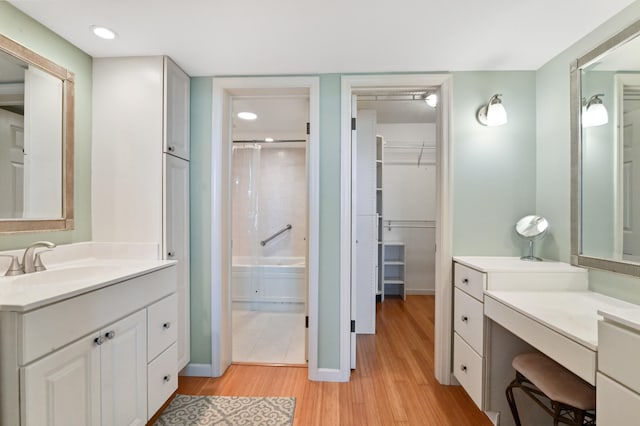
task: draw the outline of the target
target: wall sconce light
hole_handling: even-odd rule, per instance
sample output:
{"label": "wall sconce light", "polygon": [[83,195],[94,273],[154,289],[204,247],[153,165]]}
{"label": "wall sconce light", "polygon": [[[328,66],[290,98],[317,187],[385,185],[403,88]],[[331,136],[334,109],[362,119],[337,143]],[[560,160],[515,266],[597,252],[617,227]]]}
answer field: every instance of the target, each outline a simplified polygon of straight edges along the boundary
{"label": "wall sconce light", "polygon": [[583,97],[582,126],[585,127],[591,127],[603,125],[608,123],[608,113],[606,108],[603,103],[601,97],[605,94],[597,94],[590,97],[587,102]]}
{"label": "wall sconce light", "polygon": [[480,123],[486,126],[499,126],[507,123],[507,114],[500,98],[501,94],[495,94],[490,99],[487,105],[482,106],[477,113],[477,118]]}
{"label": "wall sconce light", "polygon": [[434,109],[437,105],[438,101],[438,96],[436,93],[432,92],[427,92],[424,96],[423,98],[426,104]]}

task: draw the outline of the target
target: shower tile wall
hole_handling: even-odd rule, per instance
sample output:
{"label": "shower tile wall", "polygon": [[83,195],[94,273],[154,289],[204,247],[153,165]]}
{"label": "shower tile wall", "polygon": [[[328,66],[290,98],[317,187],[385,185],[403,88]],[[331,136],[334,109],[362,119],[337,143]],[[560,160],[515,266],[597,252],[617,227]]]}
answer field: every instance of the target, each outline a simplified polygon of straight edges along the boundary
{"label": "shower tile wall", "polygon": [[[255,225],[246,213],[250,207],[248,196],[233,197],[233,256],[256,256],[256,246],[260,257],[305,257],[306,213],[306,156],[304,148],[262,148],[260,151],[259,171],[251,170],[249,156],[234,155],[233,160],[234,175],[244,182],[248,181],[252,173],[258,177],[258,241],[251,241],[247,230]],[[259,246],[259,241],[268,237],[288,224],[292,224],[292,228],[263,247]],[[233,183],[241,186],[243,191],[248,191],[247,187],[241,183]]]}

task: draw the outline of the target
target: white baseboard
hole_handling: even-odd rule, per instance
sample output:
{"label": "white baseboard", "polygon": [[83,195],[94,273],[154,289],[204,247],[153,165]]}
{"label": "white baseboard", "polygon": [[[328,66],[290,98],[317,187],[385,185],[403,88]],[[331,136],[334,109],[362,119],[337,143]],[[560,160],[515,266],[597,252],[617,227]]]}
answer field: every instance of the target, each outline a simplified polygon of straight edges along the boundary
{"label": "white baseboard", "polygon": [[199,364],[189,363],[179,374],[185,376],[200,377],[213,377],[213,370],[211,364]]}
{"label": "white baseboard", "polygon": [[409,295],[435,295],[435,289],[406,289],[406,294]]}
{"label": "white baseboard", "polygon": [[313,375],[310,370],[310,375],[309,379],[313,381],[334,382],[348,382],[350,378],[350,369],[345,373],[338,369],[334,369],[318,368]]}

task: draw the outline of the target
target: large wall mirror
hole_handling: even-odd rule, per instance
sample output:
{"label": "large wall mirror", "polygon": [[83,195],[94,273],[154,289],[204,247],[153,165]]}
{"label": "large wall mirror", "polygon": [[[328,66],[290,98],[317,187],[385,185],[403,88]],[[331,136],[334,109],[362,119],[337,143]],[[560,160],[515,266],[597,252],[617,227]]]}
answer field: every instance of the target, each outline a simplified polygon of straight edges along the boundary
{"label": "large wall mirror", "polygon": [[16,232],[54,230],[68,230],[73,228],[73,147],[74,75],[66,69],[5,37],[0,34],[0,232]]}
{"label": "large wall mirror", "polygon": [[577,60],[571,67],[572,192],[572,264],[640,276],[640,36],[640,20]]}

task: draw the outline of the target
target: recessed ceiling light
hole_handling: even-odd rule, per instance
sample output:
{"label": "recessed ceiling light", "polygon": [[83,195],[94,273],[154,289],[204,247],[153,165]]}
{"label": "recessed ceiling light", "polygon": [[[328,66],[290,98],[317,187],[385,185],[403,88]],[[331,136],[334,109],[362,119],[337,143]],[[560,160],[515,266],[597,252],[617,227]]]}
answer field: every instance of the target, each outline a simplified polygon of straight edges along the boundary
{"label": "recessed ceiling light", "polygon": [[249,112],[241,112],[237,114],[237,116],[238,118],[246,120],[253,120],[257,119],[257,115],[255,113]]}
{"label": "recessed ceiling light", "polygon": [[91,28],[94,34],[99,37],[107,40],[111,40],[115,38],[116,38],[116,33],[113,31],[105,27],[101,26],[97,26],[93,25],[95,26],[91,26]]}
{"label": "recessed ceiling light", "polygon": [[274,139],[270,137],[268,137],[263,140],[266,142],[274,142]]}
{"label": "recessed ceiling light", "polygon": [[437,106],[438,100],[437,94],[433,93],[430,93],[425,97],[425,101],[429,106],[434,108]]}

